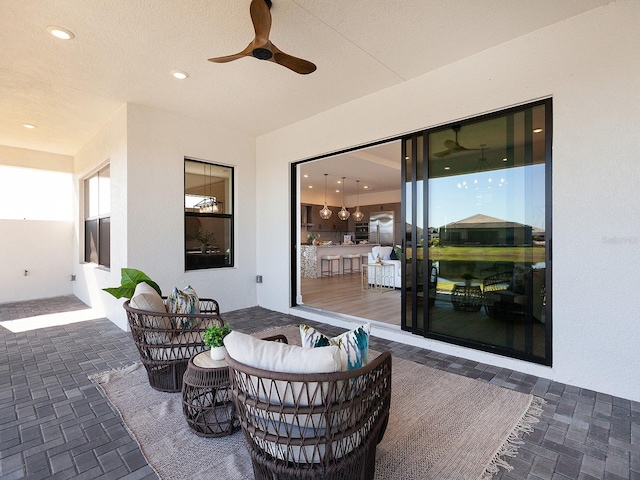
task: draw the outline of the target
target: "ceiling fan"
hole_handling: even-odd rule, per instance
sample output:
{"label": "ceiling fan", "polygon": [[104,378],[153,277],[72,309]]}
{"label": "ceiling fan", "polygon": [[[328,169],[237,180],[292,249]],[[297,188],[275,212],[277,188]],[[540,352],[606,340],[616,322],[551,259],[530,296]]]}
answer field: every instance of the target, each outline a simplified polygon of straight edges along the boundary
{"label": "ceiling fan", "polygon": [[272,5],[272,0],[252,0],[250,6],[250,13],[254,28],[255,36],[253,40],[245,49],[238,53],[231,55],[220,57],[210,58],[209,61],[217,63],[226,63],[247,56],[252,56],[260,60],[265,60],[277,63],[299,74],[310,74],[316,70],[316,65],[306,60],[292,56],[281,51],[269,40],[269,37],[272,21],[270,9]]}
{"label": "ceiling fan", "polygon": [[458,125],[452,127],[452,129],[455,133],[455,140],[451,140],[449,139],[444,142],[444,145],[447,149],[433,154],[433,155],[437,157],[443,157],[453,153],[464,151],[481,150],[478,148],[467,148],[463,146],[458,143],[458,133],[462,127]]}

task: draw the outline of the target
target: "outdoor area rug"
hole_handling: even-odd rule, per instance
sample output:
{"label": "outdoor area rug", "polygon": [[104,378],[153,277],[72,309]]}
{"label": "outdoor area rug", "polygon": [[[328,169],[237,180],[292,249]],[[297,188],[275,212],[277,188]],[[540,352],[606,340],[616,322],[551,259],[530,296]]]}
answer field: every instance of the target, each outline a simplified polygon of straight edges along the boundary
{"label": "outdoor area rug", "polygon": [[[377,449],[376,480],[415,479],[489,479],[499,467],[510,469],[504,457],[515,456],[522,433],[531,431],[542,411],[542,399],[393,357],[392,400],[389,424],[384,437]],[[150,388],[144,367],[138,363],[129,367],[92,376],[121,416],[125,424],[138,443],[149,464],[162,479],[212,478],[235,480],[253,479],[250,457],[241,432],[222,438],[201,438],[190,430],[182,413],[181,393],[163,393]]]}

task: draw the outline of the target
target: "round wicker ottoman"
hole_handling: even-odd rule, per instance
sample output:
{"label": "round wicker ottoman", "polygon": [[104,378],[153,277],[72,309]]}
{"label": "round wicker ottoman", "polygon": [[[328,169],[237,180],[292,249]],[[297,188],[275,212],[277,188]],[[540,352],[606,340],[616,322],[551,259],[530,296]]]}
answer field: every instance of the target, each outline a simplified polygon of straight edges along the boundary
{"label": "round wicker ottoman", "polygon": [[236,416],[235,408],[229,387],[229,372],[226,360],[212,361],[210,354],[208,350],[192,357],[189,362],[183,378],[182,393],[182,400],[183,412],[190,427],[197,435],[205,437],[218,437],[232,434],[239,429],[239,423]]}

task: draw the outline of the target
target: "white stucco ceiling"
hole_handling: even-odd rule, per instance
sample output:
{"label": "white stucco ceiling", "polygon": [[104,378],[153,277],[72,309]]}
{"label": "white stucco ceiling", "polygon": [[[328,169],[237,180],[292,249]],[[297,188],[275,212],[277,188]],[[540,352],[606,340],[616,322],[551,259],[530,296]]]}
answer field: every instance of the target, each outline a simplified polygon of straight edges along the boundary
{"label": "white stucco ceiling", "polygon": [[[608,3],[614,0],[388,0],[273,0],[271,40],[283,51],[313,61],[319,69],[304,77],[277,65],[248,58],[225,64],[212,64],[207,58],[234,53],[243,49],[254,36],[249,14],[249,0],[138,0],[134,1],[80,0],[0,0],[0,144],[74,156],[124,103],[131,102],[168,111],[256,137],[342,104],[413,78],[483,50]],[[56,39],[47,32],[47,25],[57,25],[73,31],[76,37],[68,42]],[[172,69],[185,70],[191,77],[181,82],[169,76]],[[35,124],[37,129],[25,130],[23,123]]]}

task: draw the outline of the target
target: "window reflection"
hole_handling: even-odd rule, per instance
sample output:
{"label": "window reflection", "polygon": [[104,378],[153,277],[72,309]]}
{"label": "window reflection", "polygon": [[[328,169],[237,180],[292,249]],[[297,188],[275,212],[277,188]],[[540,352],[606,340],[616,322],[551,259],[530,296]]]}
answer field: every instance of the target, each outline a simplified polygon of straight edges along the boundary
{"label": "window reflection", "polygon": [[[407,265],[413,267],[414,276],[407,276],[406,305],[417,306],[415,314],[407,307],[404,327],[408,329],[425,317],[427,326],[420,331],[427,336],[493,351],[497,349],[517,357],[547,363],[551,353],[547,343],[550,327],[547,323],[546,220],[546,146],[545,101],[537,105],[484,120],[455,125],[428,132],[428,179],[423,191],[420,168],[407,164],[407,180],[406,197],[407,227],[415,236],[407,236]],[[424,201],[427,207],[423,218],[422,205]],[[412,209],[418,209],[420,214],[414,215]]]}
{"label": "window reflection", "polygon": [[233,207],[232,202],[233,168],[185,159],[185,266],[186,270],[233,266]]}

